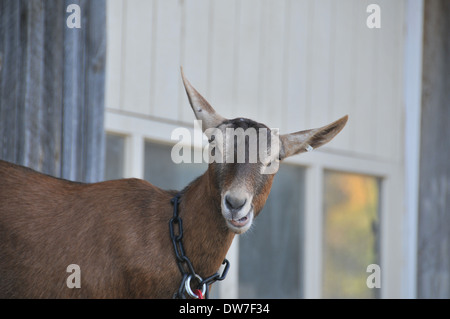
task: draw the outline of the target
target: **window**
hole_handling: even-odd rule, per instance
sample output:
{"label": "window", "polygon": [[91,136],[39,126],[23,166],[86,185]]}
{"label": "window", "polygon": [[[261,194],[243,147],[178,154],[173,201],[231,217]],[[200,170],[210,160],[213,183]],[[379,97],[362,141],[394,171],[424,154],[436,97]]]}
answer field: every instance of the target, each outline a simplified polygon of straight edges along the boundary
{"label": "window", "polygon": [[304,199],[304,171],[303,167],[283,163],[274,179],[271,192],[264,208],[254,222],[255,223],[248,232],[240,236],[239,243],[239,298],[301,298],[303,294],[301,283],[302,265],[301,260],[303,244],[302,229],[304,210],[303,205]]}
{"label": "window", "polygon": [[146,141],[145,146],[144,179],[150,182],[154,185],[160,188],[165,189],[181,190],[196,178],[204,173],[207,168],[207,164],[203,162],[201,163],[183,163],[177,164],[172,161],[171,156],[172,145],[162,144]]}
{"label": "window", "polygon": [[125,156],[124,158],[125,148],[125,137],[117,135],[106,133],[106,147],[105,156],[106,164],[105,162],[104,180],[111,180],[123,178],[124,174],[124,164]]}
{"label": "window", "polygon": [[369,289],[366,283],[367,277],[371,274],[366,272],[367,266],[371,264],[380,264],[379,255],[379,234],[380,182],[379,178],[363,175],[326,171],[324,177],[324,197],[323,260],[322,289],[324,298],[379,298],[379,289]]}

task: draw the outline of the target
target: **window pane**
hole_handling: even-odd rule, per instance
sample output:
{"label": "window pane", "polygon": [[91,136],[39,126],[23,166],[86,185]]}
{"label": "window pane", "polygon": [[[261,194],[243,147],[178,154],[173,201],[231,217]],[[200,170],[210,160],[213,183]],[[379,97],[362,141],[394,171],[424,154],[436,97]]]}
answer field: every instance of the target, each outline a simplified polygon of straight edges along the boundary
{"label": "window pane", "polygon": [[304,181],[304,169],[295,165],[282,164],[274,180],[271,192],[264,208],[254,222],[255,223],[249,231],[241,236],[239,242],[239,298],[300,298],[303,294],[301,284],[302,265],[300,261],[303,240],[302,236]]}
{"label": "window pane", "polygon": [[163,189],[181,190],[196,178],[204,173],[207,168],[207,164],[203,162],[201,163],[183,163],[177,164],[172,161],[171,154],[172,146],[170,145],[162,144],[146,141],[145,146],[145,158],[144,179],[156,186]]}
{"label": "window pane", "polygon": [[371,264],[379,264],[379,251],[378,247],[379,233],[379,212],[380,198],[379,191],[380,180],[374,177],[361,175],[327,171],[325,175],[324,231],[323,250],[323,298],[378,298],[380,289],[375,288],[368,288],[366,282],[367,278],[371,273],[366,272],[367,266]]}
{"label": "window pane", "polygon": [[105,163],[104,180],[111,180],[123,178],[124,166],[124,155],[125,141],[125,137],[117,135],[110,134],[106,134],[106,142]]}

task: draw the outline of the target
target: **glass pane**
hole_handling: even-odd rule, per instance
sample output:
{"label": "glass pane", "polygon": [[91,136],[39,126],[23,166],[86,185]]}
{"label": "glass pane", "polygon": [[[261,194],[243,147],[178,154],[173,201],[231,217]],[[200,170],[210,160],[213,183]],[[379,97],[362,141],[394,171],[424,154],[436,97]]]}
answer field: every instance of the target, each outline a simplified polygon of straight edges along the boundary
{"label": "glass pane", "polygon": [[379,231],[380,180],[374,177],[354,174],[327,171],[325,175],[323,262],[323,298],[379,298],[379,288],[368,288],[366,281],[370,273],[366,272],[368,264],[379,264],[379,251],[378,247]]}
{"label": "glass pane", "polygon": [[145,146],[145,158],[144,179],[156,186],[163,189],[181,190],[196,178],[201,175],[207,170],[207,163],[183,163],[177,164],[172,161],[171,154],[172,146],[170,145],[162,144],[146,141]]}
{"label": "glass pane", "polygon": [[271,192],[264,208],[256,219],[251,229],[240,237],[239,242],[239,298],[301,298],[303,294],[301,284],[302,265],[300,261],[302,254],[302,246],[303,240],[302,236],[304,183],[304,169],[295,165],[282,164],[274,180]]}
{"label": "glass pane", "polygon": [[117,135],[110,134],[106,134],[106,142],[105,163],[104,180],[111,180],[123,178],[124,166],[124,159],[125,137]]}

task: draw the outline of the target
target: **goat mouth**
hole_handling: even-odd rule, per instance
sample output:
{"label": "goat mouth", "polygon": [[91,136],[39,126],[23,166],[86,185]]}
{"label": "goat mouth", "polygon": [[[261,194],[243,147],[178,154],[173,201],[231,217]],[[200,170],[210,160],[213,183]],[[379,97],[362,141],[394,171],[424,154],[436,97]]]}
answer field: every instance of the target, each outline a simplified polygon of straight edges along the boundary
{"label": "goat mouth", "polygon": [[250,210],[250,212],[245,216],[239,219],[234,219],[228,220],[231,225],[237,228],[242,228],[246,226],[251,222],[252,218],[252,210]]}

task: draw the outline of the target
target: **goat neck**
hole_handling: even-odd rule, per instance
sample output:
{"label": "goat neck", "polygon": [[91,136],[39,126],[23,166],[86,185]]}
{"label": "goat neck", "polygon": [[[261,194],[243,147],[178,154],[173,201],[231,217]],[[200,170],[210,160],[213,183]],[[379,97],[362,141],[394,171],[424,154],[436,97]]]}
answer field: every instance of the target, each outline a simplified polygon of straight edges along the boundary
{"label": "goat neck", "polygon": [[205,278],[217,272],[225,257],[234,237],[234,233],[229,230],[221,214],[220,207],[220,195],[211,185],[208,172],[206,172],[187,187],[182,193],[179,205],[179,213],[183,223],[183,243],[186,255],[191,261],[197,273],[203,278]]}

